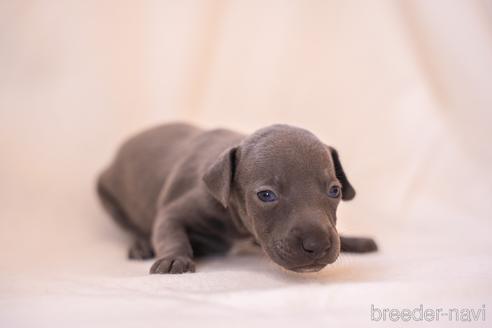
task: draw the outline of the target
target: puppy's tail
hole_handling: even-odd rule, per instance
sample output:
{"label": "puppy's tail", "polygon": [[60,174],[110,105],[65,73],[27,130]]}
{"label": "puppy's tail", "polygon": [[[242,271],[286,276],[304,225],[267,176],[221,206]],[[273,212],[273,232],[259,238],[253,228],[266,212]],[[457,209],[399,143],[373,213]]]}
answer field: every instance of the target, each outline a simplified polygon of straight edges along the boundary
{"label": "puppy's tail", "polygon": [[104,170],[99,176],[97,180],[96,186],[96,190],[101,203],[108,214],[116,221],[119,226],[133,234],[136,238],[141,239],[149,239],[150,237],[139,229],[135,224],[133,224],[130,218],[126,213],[123,207],[113,193],[112,193],[108,183],[109,175],[109,170]]}

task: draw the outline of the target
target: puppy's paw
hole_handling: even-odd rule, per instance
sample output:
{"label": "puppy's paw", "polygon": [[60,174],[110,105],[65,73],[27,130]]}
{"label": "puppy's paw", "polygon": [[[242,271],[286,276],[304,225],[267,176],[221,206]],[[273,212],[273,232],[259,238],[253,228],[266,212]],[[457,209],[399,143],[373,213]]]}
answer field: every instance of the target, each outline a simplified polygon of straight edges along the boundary
{"label": "puppy's paw", "polygon": [[157,260],[152,266],[150,270],[150,274],[165,274],[169,273],[173,274],[189,272],[195,272],[195,265],[192,259],[188,257],[182,256],[177,256],[175,257],[171,256],[169,257],[165,257]]}
{"label": "puppy's paw", "polygon": [[341,237],[341,251],[346,252],[359,253],[363,253],[374,252],[378,250],[378,247],[376,243],[372,238],[354,237]]}
{"label": "puppy's paw", "polygon": [[371,238],[360,238],[360,241],[359,239],[357,247],[359,252],[361,253],[374,252],[378,250],[378,247],[375,241]]}
{"label": "puppy's paw", "polygon": [[128,258],[132,259],[141,260],[150,259],[154,257],[154,252],[152,247],[149,241],[137,239],[134,243],[130,248],[128,252]]}

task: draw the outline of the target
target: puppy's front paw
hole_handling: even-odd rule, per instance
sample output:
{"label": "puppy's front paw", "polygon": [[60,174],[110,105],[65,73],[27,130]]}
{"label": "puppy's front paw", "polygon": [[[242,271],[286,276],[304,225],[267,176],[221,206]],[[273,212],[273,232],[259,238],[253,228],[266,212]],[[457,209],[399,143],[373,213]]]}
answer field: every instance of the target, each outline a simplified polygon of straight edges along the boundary
{"label": "puppy's front paw", "polygon": [[374,252],[378,250],[378,247],[375,241],[371,238],[360,238],[360,239],[357,244],[357,248],[360,253]]}
{"label": "puppy's front paw", "polygon": [[188,257],[184,256],[178,256],[174,257],[170,255],[169,257],[165,257],[157,260],[152,266],[150,270],[150,274],[165,274],[169,273],[173,274],[189,272],[195,272],[195,265],[192,259]]}
{"label": "puppy's front paw", "polygon": [[360,253],[374,252],[378,250],[378,247],[376,243],[372,238],[356,237],[349,237],[341,236],[340,241],[341,239],[341,251],[345,252]]}

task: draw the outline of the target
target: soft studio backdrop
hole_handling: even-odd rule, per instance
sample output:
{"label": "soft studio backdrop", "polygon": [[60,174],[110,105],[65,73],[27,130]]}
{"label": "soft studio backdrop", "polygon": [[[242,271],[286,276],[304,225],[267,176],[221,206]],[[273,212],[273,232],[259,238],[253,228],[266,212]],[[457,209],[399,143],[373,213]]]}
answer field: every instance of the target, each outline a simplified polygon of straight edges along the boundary
{"label": "soft studio backdrop", "polygon": [[[13,1],[1,0],[0,5],[0,327],[45,326],[140,326],[150,324],[167,327],[194,324],[205,326],[249,326],[272,320],[281,325],[336,327],[371,324],[370,305],[411,309],[421,304],[443,308],[492,306],[491,272],[492,184],[491,162],[492,80],[492,3],[485,1],[226,1]],[[341,204],[339,212],[340,231],[376,237],[382,251],[366,256],[342,255],[336,264],[316,274],[302,275],[286,272],[256,254],[198,262],[198,273],[175,276],[147,276],[151,262],[139,263],[125,260],[128,238],[101,209],[94,194],[94,177],[109,161],[121,139],[147,126],[175,120],[186,120],[208,127],[224,126],[249,132],[271,123],[287,123],[310,129],[326,142],[337,147],[348,174],[359,194],[353,202]]]}

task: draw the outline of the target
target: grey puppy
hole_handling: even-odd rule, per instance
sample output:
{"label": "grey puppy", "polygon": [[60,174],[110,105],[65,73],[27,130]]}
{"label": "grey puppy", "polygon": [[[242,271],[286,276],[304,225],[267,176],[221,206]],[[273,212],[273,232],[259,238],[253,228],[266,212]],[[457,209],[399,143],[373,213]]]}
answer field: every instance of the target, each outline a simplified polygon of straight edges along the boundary
{"label": "grey puppy", "polygon": [[357,252],[373,252],[378,248],[372,239],[339,236],[335,227],[337,206],[340,201],[354,199],[355,193],[344,172],[336,150],[324,144],[315,136],[306,130],[286,125],[273,125],[259,130],[248,136],[224,129],[204,130],[185,124],[167,124],[142,132],[124,143],[110,167],[101,174],[98,181],[98,193],[104,206],[114,219],[135,235],[135,242],[129,251],[129,258],[140,259],[157,258],[149,273],[181,273],[195,271],[194,258],[206,254],[226,252],[237,239],[252,238],[274,262],[287,269],[299,272],[317,271],[336,260],[340,251]]}

